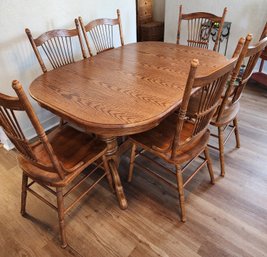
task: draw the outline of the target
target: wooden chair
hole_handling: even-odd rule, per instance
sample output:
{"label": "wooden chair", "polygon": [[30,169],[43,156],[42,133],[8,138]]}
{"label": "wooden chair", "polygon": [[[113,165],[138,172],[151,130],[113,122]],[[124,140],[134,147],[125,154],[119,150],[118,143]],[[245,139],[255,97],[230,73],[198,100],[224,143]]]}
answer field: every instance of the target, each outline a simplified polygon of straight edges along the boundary
{"label": "wooden chair", "polygon": [[88,36],[87,32],[89,33],[92,40],[94,44],[97,54],[107,50],[113,49],[114,47],[114,38],[113,33],[114,35],[113,27],[117,25],[118,25],[119,29],[120,38],[120,42],[122,46],[124,45],[124,41],[121,22],[120,13],[119,9],[117,9],[117,18],[115,19],[105,18],[93,20],[86,25],[85,26],[81,17],[78,18],[80,23],[81,27],[85,40],[90,56],[92,56],[93,55]]}
{"label": "wooden chair", "polygon": [[[262,53],[260,57],[260,59],[261,59],[259,68],[258,72],[254,72],[251,77],[254,80],[258,82],[267,87],[267,74],[263,72],[263,70],[264,62],[267,61],[267,46]],[[260,40],[267,36],[267,21],[266,23],[261,36],[260,39]]]}
{"label": "wooden chair", "polygon": [[[49,31],[42,34],[38,37],[34,39],[30,30],[30,29],[26,28],[25,31],[27,35],[35,54],[43,72],[46,73],[48,69],[47,68],[41,53],[39,50],[41,47],[42,53],[46,56],[48,61],[51,65],[53,69],[55,69],[65,65],[73,63],[75,60],[74,56],[73,41],[73,37],[78,37],[80,45],[83,58],[87,58],[85,52],[80,33],[79,24],[78,20],[75,19],[76,28],[70,30],[62,29],[58,29]],[[65,122],[61,118],[60,122],[61,126]]]}
{"label": "wooden chair", "polygon": [[[0,93],[0,126],[2,126],[5,132],[18,151],[17,156],[19,165],[23,172],[21,202],[21,214],[25,216],[26,210],[26,200],[27,192],[31,193],[52,208],[58,212],[59,225],[61,238],[61,244],[63,248],[67,246],[64,221],[65,216],[76,203],[95,187],[95,185],[106,176],[112,188],[112,180],[107,165],[105,154],[107,149],[105,143],[90,135],[81,132],[69,126],[65,125],[52,130],[47,136],[41,125],[33,109],[22,88],[21,84],[17,81],[13,81],[13,87],[18,97],[12,97]],[[101,163],[97,165],[86,175],[79,177],[79,180],[76,179],[84,169],[99,159],[102,159],[105,167],[104,173],[73,201],[68,207],[64,207],[64,198],[70,194],[75,189],[100,167]],[[26,113],[39,138],[33,143],[29,142],[26,138],[16,118],[16,112],[26,112]],[[50,202],[38,193],[32,188],[35,183],[40,185],[51,193],[56,196],[57,202],[57,206]],[[28,177],[32,180],[30,183]],[[67,187],[65,192],[62,191]]]}
{"label": "wooden chair", "polygon": [[225,6],[223,13],[221,17],[210,13],[202,12],[198,12],[186,14],[182,14],[182,5],[180,5],[178,22],[177,43],[178,44],[180,43],[181,25],[183,20],[187,21],[188,25],[187,34],[187,41],[188,45],[193,47],[208,48],[209,46],[209,42],[211,35],[212,29],[218,26],[218,30],[217,37],[214,43],[213,51],[218,51],[218,46],[222,31],[225,18],[227,12],[227,8]]}
{"label": "wooden chair", "polygon": [[[240,104],[239,102],[243,91],[248,81],[252,74],[254,68],[262,52],[267,45],[267,37],[263,39],[255,45],[249,46],[250,41],[252,40],[252,36],[248,35],[245,42],[244,46],[240,55],[236,66],[234,70],[228,87],[223,97],[223,99],[220,105],[210,124],[218,128],[218,135],[212,134],[210,135],[217,137],[219,142],[219,148],[214,146],[209,146],[220,151],[220,156],[221,176],[225,176],[224,153],[224,146],[234,131],[235,133],[236,143],[236,147],[240,149],[240,142],[238,124],[237,116],[240,108]],[[242,73],[240,73],[240,68],[243,63],[244,59],[248,59],[247,65]],[[224,132],[229,125],[232,128],[224,140]]]}
{"label": "wooden chair", "polygon": [[58,29],[49,31],[42,34],[38,37],[34,39],[30,30],[30,29],[26,28],[25,31],[31,44],[38,61],[44,73],[48,71],[41,53],[39,50],[41,48],[43,53],[47,58],[53,69],[59,68],[60,67],[74,62],[75,60],[74,56],[73,41],[73,37],[78,37],[80,45],[83,58],[87,58],[85,52],[80,33],[79,24],[78,20],[75,19],[76,28],[71,30],[63,29]]}
{"label": "wooden chair", "polygon": [[[200,77],[195,76],[198,64],[198,60],[193,60],[191,66],[182,101],[178,114],[174,113],[161,122],[159,126],[149,131],[131,136],[130,139],[133,143],[130,161],[130,166],[128,179],[129,183],[132,179],[134,164],[142,168],[147,172],[153,175],[169,185],[177,189],[179,194],[181,214],[181,220],[185,223],[184,188],[197,172],[207,163],[212,185],[214,182],[214,178],[211,161],[209,155],[207,145],[210,133],[208,129],[209,122],[217,108],[224,86],[230,73],[233,69],[237,59],[229,60],[225,66],[221,67],[214,72],[206,76]],[[135,162],[136,156],[142,156],[147,160],[159,165],[163,169],[176,177],[176,184],[167,179],[163,176]],[[198,103],[198,107],[194,113],[187,113],[188,105],[192,93],[197,90],[200,90],[201,96]],[[183,180],[183,173],[191,162],[198,157],[203,160],[196,170],[191,174],[185,182]],[[144,153],[147,151],[162,159],[166,162],[175,166],[175,171],[168,169]],[[204,157],[200,156],[204,152]],[[141,150],[137,151],[138,146]]]}

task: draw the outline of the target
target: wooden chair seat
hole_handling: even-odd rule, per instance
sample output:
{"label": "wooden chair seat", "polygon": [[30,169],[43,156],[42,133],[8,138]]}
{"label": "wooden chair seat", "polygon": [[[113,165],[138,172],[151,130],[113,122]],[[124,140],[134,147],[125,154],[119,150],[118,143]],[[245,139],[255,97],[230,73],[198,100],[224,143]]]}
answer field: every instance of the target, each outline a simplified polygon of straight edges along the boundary
{"label": "wooden chair seat", "polygon": [[[57,128],[48,134],[48,139],[52,147],[66,174],[65,178],[62,180],[56,172],[52,172],[38,167],[27,159],[20,155],[18,158],[19,164],[23,171],[32,179],[41,181],[46,184],[51,186],[62,187],[68,184],[89,165],[104,154],[106,150],[106,144],[93,136],[79,131],[67,125]],[[39,161],[44,164],[51,167],[52,165],[51,161],[43,145],[39,140],[32,149]],[[73,140],[67,140],[71,138]]]}
{"label": "wooden chair seat", "polygon": [[217,120],[217,115],[214,116],[211,122],[211,125],[218,127],[227,125],[228,124],[233,121],[236,117],[239,111],[240,107],[240,103],[238,102],[234,104],[233,105],[230,101],[227,105],[226,103],[225,109],[223,111],[219,120]]}
{"label": "wooden chair seat", "polygon": [[[155,153],[168,162],[173,163],[177,162],[181,163],[189,161],[192,157],[197,155],[203,151],[209,139],[209,130],[204,135],[200,137],[195,140],[189,140],[194,128],[194,124],[189,122],[185,122],[183,128],[181,132],[181,147],[176,150],[176,156],[175,160],[171,160],[171,154],[172,152],[170,146],[172,143],[175,135],[175,131],[177,120],[177,114],[175,113],[165,119],[160,125],[153,129],[142,133],[131,136],[130,139],[131,140],[139,145],[143,148],[147,150]],[[161,153],[155,149],[165,149],[167,150]]]}

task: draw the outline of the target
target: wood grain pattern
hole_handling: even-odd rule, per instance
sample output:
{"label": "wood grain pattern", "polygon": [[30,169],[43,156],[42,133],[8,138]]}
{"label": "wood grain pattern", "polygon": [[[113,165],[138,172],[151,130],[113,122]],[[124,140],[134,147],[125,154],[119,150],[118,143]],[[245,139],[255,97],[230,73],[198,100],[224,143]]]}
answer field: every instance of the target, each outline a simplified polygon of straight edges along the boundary
{"label": "wood grain pattern", "polygon": [[[212,257],[216,256],[233,257],[263,257],[267,256],[266,218],[267,214],[267,175],[265,167],[267,166],[267,114],[266,89],[261,88],[255,83],[247,86],[241,99],[241,105],[239,119],[242,147],[234,150],[234,142],[230,141],[225,147],[225,163],[227,171],[227,176],[223,178],[219,177],[220,172],[217,152],[210,150],[214,170],[216,183],[213,187],[208,183],[209,179],[208,173],[205,169],[189,183],[185,191],[187,202],[187,210],[188,222],[183,224],[177,220],[177,200],[175,192],[168,190],[169,188],[145,173],[137,172],[134,181],[130,184],[126,183],[129,163],[129,154],[122,157],[119,169],[125,191],[129,204],[127,211],[120,211],[107,183],[104,179],[83,203],[71,212],[66,220],[67,224],[67,232],[76,235],[69,239],[70,246],[63,250],[58,246],[57,231],[58,226],[54,211],[45,206],[37,199],[30,195],[27,207],[30,214],[27,219],[21,218],[19,211],[20,197],[21,171],[17,164],[15,152],[0,148],[0,256],[16,257],[20,256],[39,257],[86,257],[90,256],[99,257],[105,256],[116,257],[152,257],[156,256],[185,257]],[[91,183],[90,178],[80,190],[85,188]]]}
{"label": "wood grain pattern", "polygon": [[219,54],[208,50],[157,42],[142,42],[128,45],[102,53],[87,60],[77,62],[42,75],[32,83],[29,90],[32,97],[43,106],[67,120],[76,123],[88,131],[103,135],[120,136],[140,132],[158,125],[160,121],[180,104],[184,90],[191,60],[197,56],[200,63],[197,75],[204,75],[213,71],[218,67],[226,62],[226,58]]}
{"label": "wood grain pattern", "polygon": [[121,184],[116,165],[118,158],[118,150],[116,136],[122,136],[144,131],[154,127],[169,114],[176,109],[181,102],[190,66],[190,62],[196,55],[200,59],[199,74],[208,74],[227,62],[225,57],[217,53],[203,49],[199,49],[171,44],[150,42],[132,44],[104,52],[88,59],[65,66],[42,75],[33,82],[30,87],[30,95],[43,106],[66,120],[76,124],[85,130],[100,135],[107,144],[108,151],[107,155],[109,167],[113,176],[113,180],[120,207],[126,210],[127,202]]}

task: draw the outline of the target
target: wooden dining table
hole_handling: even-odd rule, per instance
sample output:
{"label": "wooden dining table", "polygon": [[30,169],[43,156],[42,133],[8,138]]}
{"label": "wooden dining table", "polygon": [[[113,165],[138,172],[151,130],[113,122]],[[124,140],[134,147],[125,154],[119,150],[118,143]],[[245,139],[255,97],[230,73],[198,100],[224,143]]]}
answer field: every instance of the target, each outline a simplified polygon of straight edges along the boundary
{"label": "wooden dining table", "polygon": [[157,126],[166,116],[175,111],[181,102],[192,58],[198,59],[200,64],[197,70],[197,76],[206,75],[226,63],[226,57],[210,50],[160,42],[139,42],[106,51],[97,55],[42,74],[31,83],[29,90],[31,95],[41,106],[68,121],[74,124],[87,132],[94,133],[107,143],[107,156],[119,204],[122,209],[127,208],[127,203],[117,169],[119,160],[118,151],[117,137],[129,135],[145,131]]}

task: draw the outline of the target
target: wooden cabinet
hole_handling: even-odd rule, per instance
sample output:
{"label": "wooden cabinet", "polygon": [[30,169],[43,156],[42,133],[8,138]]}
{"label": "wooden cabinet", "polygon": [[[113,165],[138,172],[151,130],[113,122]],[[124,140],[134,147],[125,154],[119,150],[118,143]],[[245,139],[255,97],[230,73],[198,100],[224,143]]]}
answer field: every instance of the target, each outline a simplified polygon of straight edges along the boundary
{"label": "wooden cabinet", "polygon": [[163,41],[164,29],[164,23],[162,22],[154,21],[153,18],[153,11],[152,0],[136,0],[137,12],[137,41]]}
{"label": "wooden cabinet", "polygon": [[152,14],[152,0],[138,0],[138,5],[137,3],[138,9],[138,20],[139,24],[151,22],[152,20],[153,15]]}

